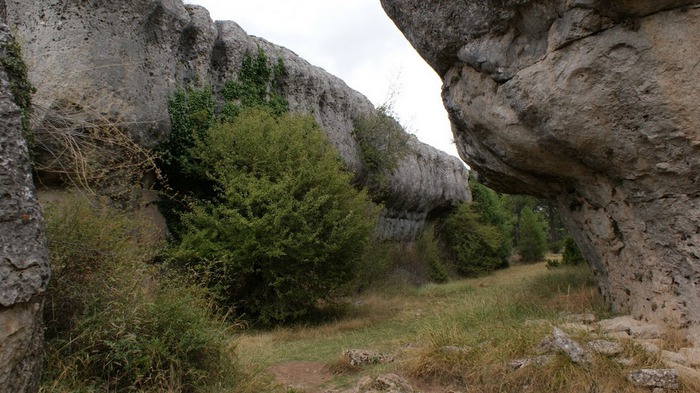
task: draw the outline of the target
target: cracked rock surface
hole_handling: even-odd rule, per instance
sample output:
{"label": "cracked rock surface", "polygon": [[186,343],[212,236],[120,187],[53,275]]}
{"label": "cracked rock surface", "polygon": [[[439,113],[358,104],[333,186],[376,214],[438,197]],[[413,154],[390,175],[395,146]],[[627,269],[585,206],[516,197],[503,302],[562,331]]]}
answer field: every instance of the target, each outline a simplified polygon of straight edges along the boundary
{"label": "cracked rock surface", "polygon": [[384,9],[427,62],[443,77],[443,100],[449,114],[460,154],[487,184],[503,192],[524,193],[556,200],[567,226],[592,267],[601,292],[616,312],[631,314],[634,318],[681,327],[700,326],[700,105],[700,39],[700,0],[631,1],[573,0],[490,0],[469,2],[406,0],[381,0]]}
{"label": "cracked rock surface", "polygon": [[[352,134],[356,118],[376,111],[371,102],[364,96],[348,87],[342,80],[307,62],[292,51],[248,34],[233,21],[213,22],[207,10],[199,6],[183,5],[181,0],[74,1],[4,0],[8,21],[15,26],[22,40],[24,54],[30,69],[30,77],[38,89],[34,101],[48,108],[63,95],[93,101],[107,100],[131,128],[132,136],[143,145],[150,146],[168,133],[170,128],[166,99],[175,89],[192,83],[212,86],[217,93],[226,79],[236,76],[246,53],[255,54],[260,47],[271,60],[282,59],[286,69],[280,84],[292,111],[312,113],[339,153],[346,166],[359,175],[363,169],[358,144]],[[379,224],[378,234],[385,239],[410,240],[418,234],[429,217],[452,205],[471,197],[467,188],[468,171],[461,161],[413,138],[410,142],[411,151],[399,163],[390,180],[390,189],[384,204],[386,208]]]}
{"label": "cracked rock surface", "polygon": [[[44,224],[41,211],[35,196],[28,151],[22,132],[19,107],[15,103],[9,87],[9,79],[4,69],[0,66],[0,393],[13,393],[34,392],[38,390],[41,366],[43,334],[41,294],[45,291],[49,275],[49,270],[44,233]],[[6,48],[12,37],[6,25],[0,24],[0,59],[7,57]]]}

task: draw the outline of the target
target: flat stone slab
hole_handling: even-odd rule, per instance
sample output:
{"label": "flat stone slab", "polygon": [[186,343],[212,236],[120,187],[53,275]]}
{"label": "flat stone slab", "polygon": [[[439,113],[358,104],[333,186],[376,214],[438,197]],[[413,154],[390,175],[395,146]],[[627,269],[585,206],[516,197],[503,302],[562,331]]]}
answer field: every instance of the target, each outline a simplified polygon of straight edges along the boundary
{"label": "flat stone slab", "polygon": [[594,340],[587,343],[587,347],[594,352],[605,355],[611,356],[619,354],[623,352],[624,350],[623,346],[619,343],[611,341],[605,340]]}
{"label": "flat stone slab", "polygon": [[680,388],[678,373],[675,369],[640,369],[631,371],[627,376],[627,380],[638,387],[658,388],[675,390]]}

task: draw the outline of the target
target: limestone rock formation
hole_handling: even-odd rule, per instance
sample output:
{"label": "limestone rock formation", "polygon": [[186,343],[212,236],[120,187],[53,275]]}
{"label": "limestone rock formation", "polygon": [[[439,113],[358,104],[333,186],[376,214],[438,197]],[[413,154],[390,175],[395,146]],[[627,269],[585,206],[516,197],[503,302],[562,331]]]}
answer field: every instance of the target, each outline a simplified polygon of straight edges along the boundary
{"label": "limestone rock formation", "polygon": [[[46,109],[60,102],[62,96],[80,97],[84,100],[106,102],[105,116],[115,111],[131,126],[132,135],[144,145],[151,145],[168,133],[167,97],[177,88],[193,83],[202,85],[211,84],[216,93],[227,78],[236,77],[245,53],[254,54],[261,47],[270,59],[281,58],[286,66],[281,85],[291,110],[311,112],[339,152],[347,167],[359,174],[362,169],[359,147],[352,134],[356,116],[376,111],[370,101],[361,94],[349,88],[342,80],[307,62],[289,50],[245,33],[236,23],[226,21],[214,23],[205,9],[198,6],[183,6],[180,0],[76,1],[5,0],[8,22],[15,26],[22,40],[32,79],[38,90],[34,100]],[[410,154],[404,157],[390,183],[398,188],[390,193],[378,232],[386,238],[409,239],[419,231],[428,216],[448,206],[470,198],[467,186],[467,170],[461,161],[415,140]]]}
{"label": "limestone rock formation", "polygon": [[630,312],[635,318],[662,321],[682,328],[700,324],[700,105],[700,39],[700,0],[637,1],[633,0],[501,0],[465,1],[381,0],[384,9],[420,53],[443,78],[443,101],[449,113],[461,156],[490,185],[504,192],[529,194],[556,200],[567,224],[592,267],[600,289],[617,312]]}
{"label": "limestone rock formation", "polygon": [[[8,75],[0,66],[0,393],[37,392],[41,367],[43,334],[42,315],[42,294],[46,288],[49,273],[44,234],[44,224],[41,211],[35,196],[27,145],[23,138],[19,107],[15,104]],[[6,47],[13,39],[6,25],[0,24],[0,59],[7,59]]]}

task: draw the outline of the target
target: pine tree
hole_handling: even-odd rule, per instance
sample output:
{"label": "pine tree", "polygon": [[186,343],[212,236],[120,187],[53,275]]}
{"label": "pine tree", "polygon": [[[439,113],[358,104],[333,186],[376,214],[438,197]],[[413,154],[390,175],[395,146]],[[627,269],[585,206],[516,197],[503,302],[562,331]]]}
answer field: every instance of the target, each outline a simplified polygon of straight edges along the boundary
{"label": "pine tree", "polygon": [[521,212],[520,235],[520,240],[518,246],[519,253],[521,257],[522,262],[530,263],[540,261],[544,258],[547,247],[545,232],[540,222],[532,210],[526,207]]}

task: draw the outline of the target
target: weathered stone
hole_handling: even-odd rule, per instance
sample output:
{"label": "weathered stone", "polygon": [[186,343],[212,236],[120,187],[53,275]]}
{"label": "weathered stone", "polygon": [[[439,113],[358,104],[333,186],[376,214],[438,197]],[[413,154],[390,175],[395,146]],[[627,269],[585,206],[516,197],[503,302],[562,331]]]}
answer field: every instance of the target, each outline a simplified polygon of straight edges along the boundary
{"label": "weathered stone", "polygon": [[636,326],[640,322],[631,317],[632,316],[627,315],[599,321],[598,324],[599,328],[605,333],[624,332],[629,333],[632,326]]}
{"label": "weathered stone", "polygon": [[696,367],[700,366],[700,348],[681,348],[679,351],[680,354],[684,356],[686,360],[685,365],[692,367]]}
{"label": "weathered stone", "polygon": [[662,360],[671,362],[683,365],[686,365],[687,360],[685,356],[679,353],[671,351],[666,350],[662,350],[661,352],[661,356]]}
{"label": "weathered stone", "polygon": [[597,353],[610,356],[616,355],[621,353],[625,350],[620,343],[614,342],[606,340],[594,340],[587,343],[588,348]]}
{"label": "weathered stone", "polygon": [[399,393],[411,393],[416,392],[414,388],[408,381],[394,373],[390,373],[381,375],[375,378],[373,378],[366,376],[360,379],[352,391],[354,393],[372,393],[376,392]]}
{"label": "weathered stone", "polygon": [[660,338],[662,334],[662,329],[658,325],[654,324],[638,324],[640,325],[630,327],[630,334],[633,338],[646,339],[653,339]]}
{"label": "weathered stone", "polygon": [[681,377],[685,382],[689,382],[689,386],[700,386],[700,371],[668,360],[664,360],[665,365],[670,368],[673,368]]}
{"label": "weathered stone", "polygon": [[487,184],[507,193],[525,193],[557,200],[564,221],[592,267],[601,292],[616,312],[629,312],[636,318],[683,327],[700,323],[700,188],[700,110],[697,104],[700,93],[700,68],[693,54],[700,53],[700,23],[699,0],[619,1],[522,0],[455,2],[412,0],[381,0],[384,9],[418,51],[443,79],[443,100],[448,111],[460,154]]}
{"label": "weathered stone", "polygon": [[[0,155],[0,392],[15,393],[34,392],[38,391],[42,359],[43,328],[41,323],[43,302],[42,297],[49,279],[49,271],[42,214],[36,199],[26,142],[23,137],[19,110],[10,91],[8,74],[0,66]],[[0,58],[7,59],[6,48],[12,37],[7,26],[0,23]]]}
{"label": "weathered stone", "polygon": [[573,323],[577,323],[589,325],[594,323],[598,320],[597,319],[595,315],[591,313],[585,313],[581,314],[570,314],[565,317],[566,321]]}
{"label": "weathered stone", "polygon": [[395,361],[393,356],[369,350],[355,349],[350,349],[343,351],[343,356],[348,363],[353,366],[362,366],[367,365],[389,363]]}
{"label": "weathered stone", "polygon": [[622,331],[618,331],[620,332],[613,332],[605,334],[605,336],[612,339],[621,340],[631,339],[631,337],[628,332]]}
{"label": "weathered stone", "polygon": [[571,360],[573,362],[585,366],[592,364],[592,358],[589,352],[585,350],[582,346],[575,341],[569,336],[558,328],[554,327],[552,333],[552,334],[548,336],[539,344],[538,348],[541,352],[560,351],[567,355]]}
{"label": "weathered stone", "polygon": [[677,371],[674,369],[641,369],[629,372],[626,379],[636,386],[641,387],[672,389],[679,389],[680,385]]}
{"label": "weathered stone", "polygon": [[[40,108],[50,108],[67,96],[74,100],[93,100],[110,97],[110,107],[104,111],[117,111],[139,144],[150,146],[169,133],[170,126],[167,111],[167,98],[176,88],[190,85],[211,85],[217,95],[226,80],[238,75],[243,57],[262,49],[271,60],[281,59],[286,67],[280,85],[292,111],[311,113],[339,153],[345,165],[362,180],[363,165],[358,144],[353,134],[357,117],[378,112],[366,97],[348,87],[342,80],[309,63],[289,50],[248,34],[233,21],[213,22],[205,9],[198,6],[184,6],[180,0],[134,0],[127,2],[65,2],[30,0],[7,0],[7,19],[15,26],[24,44],[24,53],[30,65],[30,76],[38,89],[35,99]],[[412,240],[419,234],[427,221],[457,203],[470,199],[467,183],[468,170],[459,160],[410,137],[408,151],[389,178],[387,196],[381,201],[385,207],[378,224],[377,237],[395,240]]]}
{"label": "weathered stone", "polygon": [[661,350],[661,343],[655,340],[639,340],[641,341],[637,341],[638,345],[644,350],[649,353],[654,354],[659,353]]}

